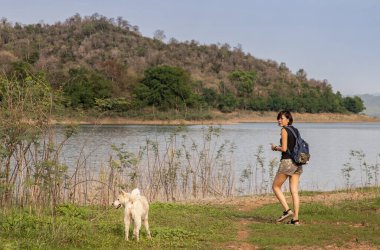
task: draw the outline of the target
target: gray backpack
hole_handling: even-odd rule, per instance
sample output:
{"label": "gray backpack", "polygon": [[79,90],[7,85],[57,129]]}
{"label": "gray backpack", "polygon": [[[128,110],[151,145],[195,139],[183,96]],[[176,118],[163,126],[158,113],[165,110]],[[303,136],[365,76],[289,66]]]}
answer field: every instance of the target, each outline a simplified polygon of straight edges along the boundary
{"label": "gray backpack", "polygon": [[288,148],[288,153],[296,164],[301,165],[306,164],[310,160],[309,145],[306,141],[301,138],[299,131],[295,128],[291,126],[286,126],[287,130],[292,132],[291,133],[294,135],[295,139],[295,144],[294,148],[291,153]]}

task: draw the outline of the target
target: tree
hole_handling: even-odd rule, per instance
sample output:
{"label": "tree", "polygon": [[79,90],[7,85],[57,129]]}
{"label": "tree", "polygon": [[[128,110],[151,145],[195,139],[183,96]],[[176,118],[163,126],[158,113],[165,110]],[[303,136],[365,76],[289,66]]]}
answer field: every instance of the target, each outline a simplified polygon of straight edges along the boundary
{"label": "tree", "polygon": [[[0,74],[0,177],[0,206],[4,203],[9,203],[16,184],[20,186],[28,182],[25,176],[27,172],[34,173],[26,167],[30,161],[25,155],[29,152],[33,152],[32,145],[41,143],[40,136],[49,124],[49,117],[52,105],[53,95],[53,91],[42,74],[33,75],[25,71],[24,74],[17,74],[17,76],[9,77]],[[23,188],[19,188],[19,193],[21,198]],[[20,66],[19,70],[26,69]]]}
{"label": "tree", "polygon": [[346,97],[343,99],[343,103],[346,109],[351,112],[356,113],[358,113],[364,110],[365,108],[363,101],[360,97],[356,96],[352,97]]}
{"label": "tree", "polygon": [[307,74],[304,69],[300,68],[302,69],[299,69],[296,73],[297,78],[301,81],[306,81],[307,79]]}
{"label": "tree", "polygon": [[218,95],[216,91],[214,89],[210,88],[204,88],[202,91],[202,97],[205,102],[210,106],[212,107],[216,107],[217,103],[217,99]]}
{"label": "tree", "polygon": [[251,71],[245,71],[238,70],[231,72],[229,76],[230,80],[235,86],[237,90],[237,93],[239,97],[246,97],[251,95],[253,90],[254,84],[256,77],[256,73]]}
{"label": "tree", "polygon": [[223,112],[228,113],[234,111],[237,105],[237,100],[235,96],[230,92],[228,92],[224,95],[221,95],[219,96],[218,105],[219,110]]}
{"label": "tree", "polygon": [[229,76],[230,81],[231,81],[236,88],[237,90],[237,95],[240,99],[240,106],[245,109],[246,109],[250,98],[252,97],[252,94],[256,77],[256,73],[251,71],[246,71],[236,70],[232,72],[231,72]]}
{"label": "tree", "polygon": [[261,97],[254,97],[256,98],[251,98],[248,105],[248,108],[254,111],[267,111],[268,109],[268,101]]}
{"label": "tree", "polygon": [[135,90],[135,95],[137,99],[144,102],[148,105],[153,105],[164,109],[173,108],[178,109],[189,104],[189,102],[193,93],[190,87],[190,74],[181,68],[168,66],[158,66],[150,68],[145,71],[144,78]]}
{"label": "tree", "polygon": [[68,81],[64,87],[64,92],[67,102],[67,106],[70,106],[74,108],[80,107],[87,108],[94,107],[96,99],[103,99],[107,98],[111,96],[111,86],[108,80],[101,74],[97,72],[91,71],[84,68],[78,69],[70,69],[69,72],[70,77]]}
{"label": "tree", "polygon": [[163,41],[166,37],[165,33],[163,32],[165,31],[158,29],[160,30],[156,30],[154,33],[154,34],[153,38],[162,42],[163,42]]}

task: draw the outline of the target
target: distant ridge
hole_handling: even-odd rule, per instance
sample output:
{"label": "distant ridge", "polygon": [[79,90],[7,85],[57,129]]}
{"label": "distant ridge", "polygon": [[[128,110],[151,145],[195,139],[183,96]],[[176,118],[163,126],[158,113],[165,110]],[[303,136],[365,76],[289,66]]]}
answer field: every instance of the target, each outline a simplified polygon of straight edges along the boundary
{"label": "distant ridge", "polygon": [[369,116],[380,117],[380,93],[376,93],[374,94],[370,94],[358,95],[363,101],[366,108],[363,112]]}

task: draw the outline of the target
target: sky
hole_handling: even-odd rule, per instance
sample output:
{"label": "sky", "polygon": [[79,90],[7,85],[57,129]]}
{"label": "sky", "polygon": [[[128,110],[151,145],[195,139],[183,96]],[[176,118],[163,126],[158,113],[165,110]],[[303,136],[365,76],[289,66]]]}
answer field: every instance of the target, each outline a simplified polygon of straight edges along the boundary
{"label": "sky", "polygon": [[228,43],[232,48],[241,46],[244,52],[264,60],[272,60],[280,63],[284,62],[293,73],[302,68],[307,73],[307,77],[319,80],[326,80],[332,85],[334,92],[339,91],[344,95],[380,93],[380,0],[374,0],[133,0],[11,0],[0,0],[0,18],[5,17],[12,23],[31,24],[41,22],[49,24],[64,20],[78,13],[83,17],[96,13],[111,18],[121,17],[133,25],[138,26],[142,36],[153,37],[155,30],[164,30],[166,43],[171,37],[183,42],[194,40],[202,44],[221,44]]}

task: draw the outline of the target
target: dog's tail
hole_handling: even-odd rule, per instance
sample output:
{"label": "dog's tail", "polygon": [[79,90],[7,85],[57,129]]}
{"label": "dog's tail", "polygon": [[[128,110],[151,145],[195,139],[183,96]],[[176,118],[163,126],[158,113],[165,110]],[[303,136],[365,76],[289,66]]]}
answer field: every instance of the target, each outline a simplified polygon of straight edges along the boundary
{"label": "dog's tail", "polygon": [[132,190],[131,195],[131,200],[133,201],[137,200],[141,198],[140,190],[138,188],[134,188],[136,189]]}

